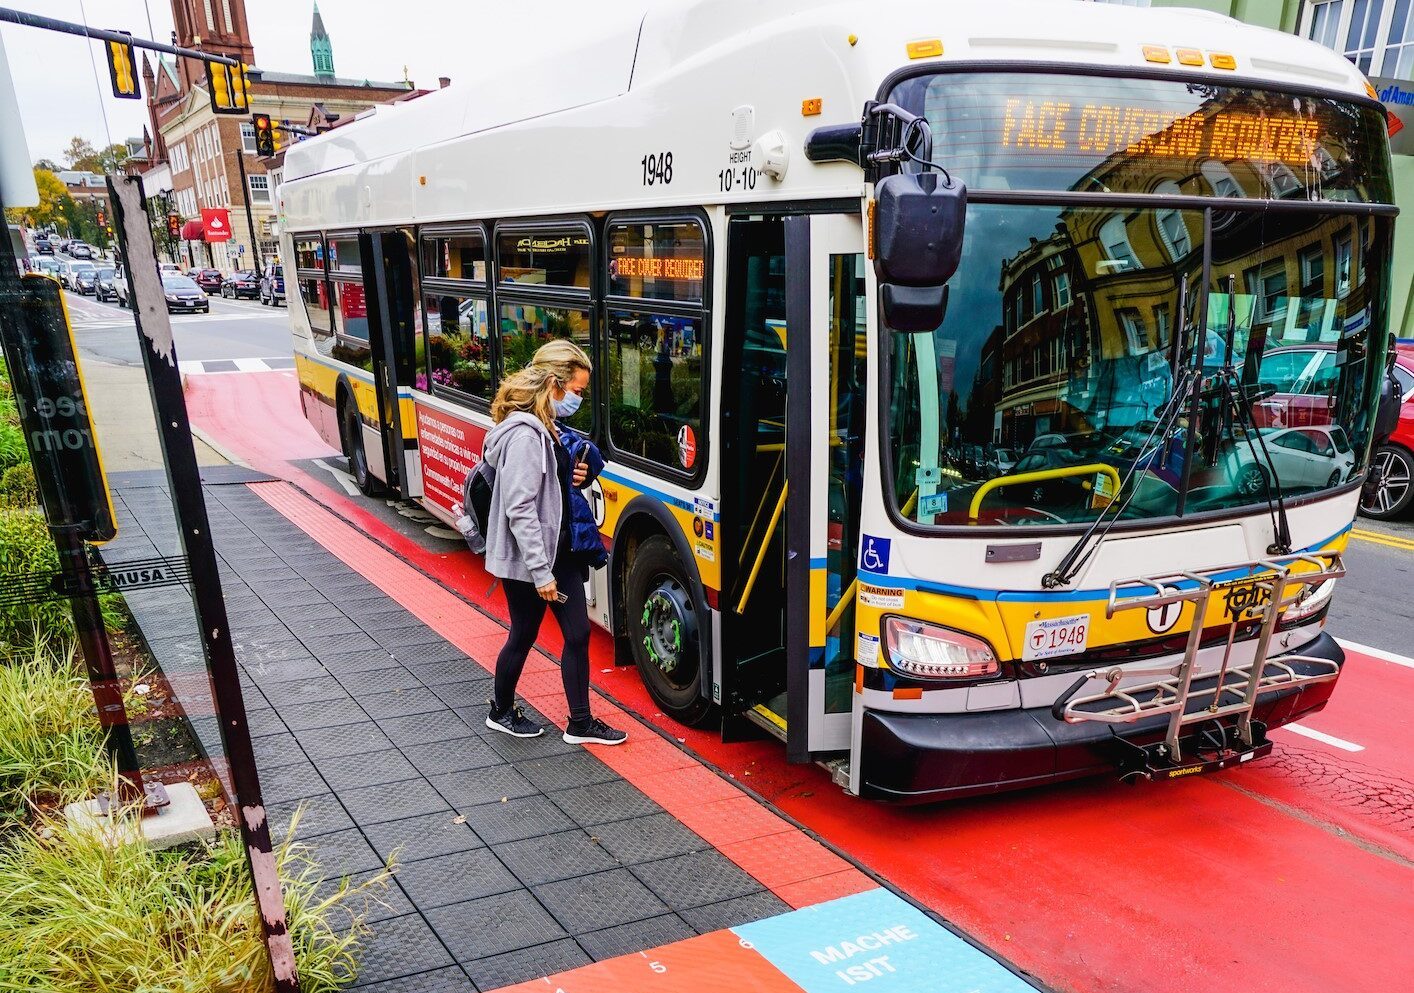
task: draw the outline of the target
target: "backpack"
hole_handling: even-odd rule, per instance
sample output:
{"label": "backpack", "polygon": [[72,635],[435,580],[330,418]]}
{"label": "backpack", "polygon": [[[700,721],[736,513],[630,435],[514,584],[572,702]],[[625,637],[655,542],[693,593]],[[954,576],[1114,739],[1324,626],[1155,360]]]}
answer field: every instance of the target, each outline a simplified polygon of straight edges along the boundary
{"label": "backpack", "polygon": [[483,458],[468,473],[464,482],[462,496],[462,515],[456,522],[457,530],[462,534],[471,550],[477,554],[485,554],[487,542],[487,525],[497,471]]}

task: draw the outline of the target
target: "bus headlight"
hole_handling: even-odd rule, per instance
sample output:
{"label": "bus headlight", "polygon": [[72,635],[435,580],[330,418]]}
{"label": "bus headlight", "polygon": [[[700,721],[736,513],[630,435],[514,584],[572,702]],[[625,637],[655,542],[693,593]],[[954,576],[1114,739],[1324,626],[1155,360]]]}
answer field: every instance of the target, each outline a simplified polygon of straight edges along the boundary
{"label": "bus headlight", "polygon": [[990,645],[980,638],[912,619],[890,616],[884,619],[884,632],[890,666],[901,673],[921,678],[938,679],[978,678],[996,674],[999,670],[999,663]]}
{"label": "bus headlight", "polygon": [[1327,606],[1332,596],[1336,583],[1335,579],[1330,579],[1316,586],[1306,586],[1295,602],[1282,613],[1281,622],[1282,626],[1293,626],[1300,623],[1314,615]]}

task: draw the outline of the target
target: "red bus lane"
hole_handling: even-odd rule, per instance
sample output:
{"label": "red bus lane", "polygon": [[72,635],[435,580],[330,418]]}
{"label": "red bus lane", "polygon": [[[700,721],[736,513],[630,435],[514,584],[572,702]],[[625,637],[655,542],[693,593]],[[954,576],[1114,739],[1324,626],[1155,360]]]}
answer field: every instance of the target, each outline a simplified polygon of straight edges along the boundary
{"label": "red bus lane", "polygon": [[[1414,855],[1410,841],[1410,709],[1414,704],[1414,671],[1355,653],[1329,708],[1302,723],[1309,730],[1363,747],[1354,753],[1302,734],[1278,730],[1274,755],[1242,769],[1206,777],[1129,788],[1104,779],[930,808],[891,807],[848,797],[817,767],[787,765],[782,747],[767,741],[724,745],[714,733],[686,729],[659,715],[632,668],[614,669],[609,635],[596,629],[592,645],[593,679],[618,702],[738,779],[843,851],[1057,990],[1182,993],[1209,987],[1290,993],[1397,989],[1414,973],[1414,947],[1406,933],[1414,912]],[[207,434],[255,467],[286,478],[421,570],[501,618],[500,598],[485,600],[489,579],[470,552],[433,552],[390,528],[354,499],[285,461],[310,457],[313,432],[300,414],[290,375],[195,376],[189,389],[194,420]],[[278,425],[251,430],[247,411],[262,408]],[[547,624],[541,646],[556,654],[559,635]]]}

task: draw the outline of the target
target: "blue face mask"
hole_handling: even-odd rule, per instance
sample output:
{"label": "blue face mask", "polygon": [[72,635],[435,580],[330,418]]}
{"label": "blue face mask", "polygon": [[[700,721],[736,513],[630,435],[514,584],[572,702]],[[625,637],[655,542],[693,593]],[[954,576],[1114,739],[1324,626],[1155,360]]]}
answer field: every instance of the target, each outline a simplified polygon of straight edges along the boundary
{"label": "blue face mask", "polygon": [[557,417],[568,418],[573,416],[578,410],[582,402],[582,397],[578,394],[567,390],[563,398],[557,399],[552,399],[552,406]]}

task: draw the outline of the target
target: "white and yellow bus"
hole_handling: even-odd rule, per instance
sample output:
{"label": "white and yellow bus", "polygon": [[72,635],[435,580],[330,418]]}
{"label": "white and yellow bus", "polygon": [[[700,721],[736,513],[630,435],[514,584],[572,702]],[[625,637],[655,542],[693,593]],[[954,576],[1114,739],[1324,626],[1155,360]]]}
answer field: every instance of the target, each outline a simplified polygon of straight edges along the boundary
{"label": "white and yellow bus", "polygon": [[1325,705],[1343,658],[1323,626],[1363,479],[1385,354],[1393,204],[1385,119],[1361,73],[1323,47],[1201,12],[1010,0],[981,4],[691,1],[657,6],[579,49],[527,54],[518,71],[460,82],[289,148],[278,202],[303,410],[369,492],[385,489],[446,519],[481,445],[496,384],[548,338],[572,336],[596,357],[591,399],[571,423],[599,443],[609,466],[590,494],[611,560],[590,578],[590,606],[665,712],[683,722],[780,736],[792,761],[835,760],[839,780],[858,795],[910,802],[980,794],[1107,771],[1155,779],[1220,768],[1269,751],[1266,730]]}

